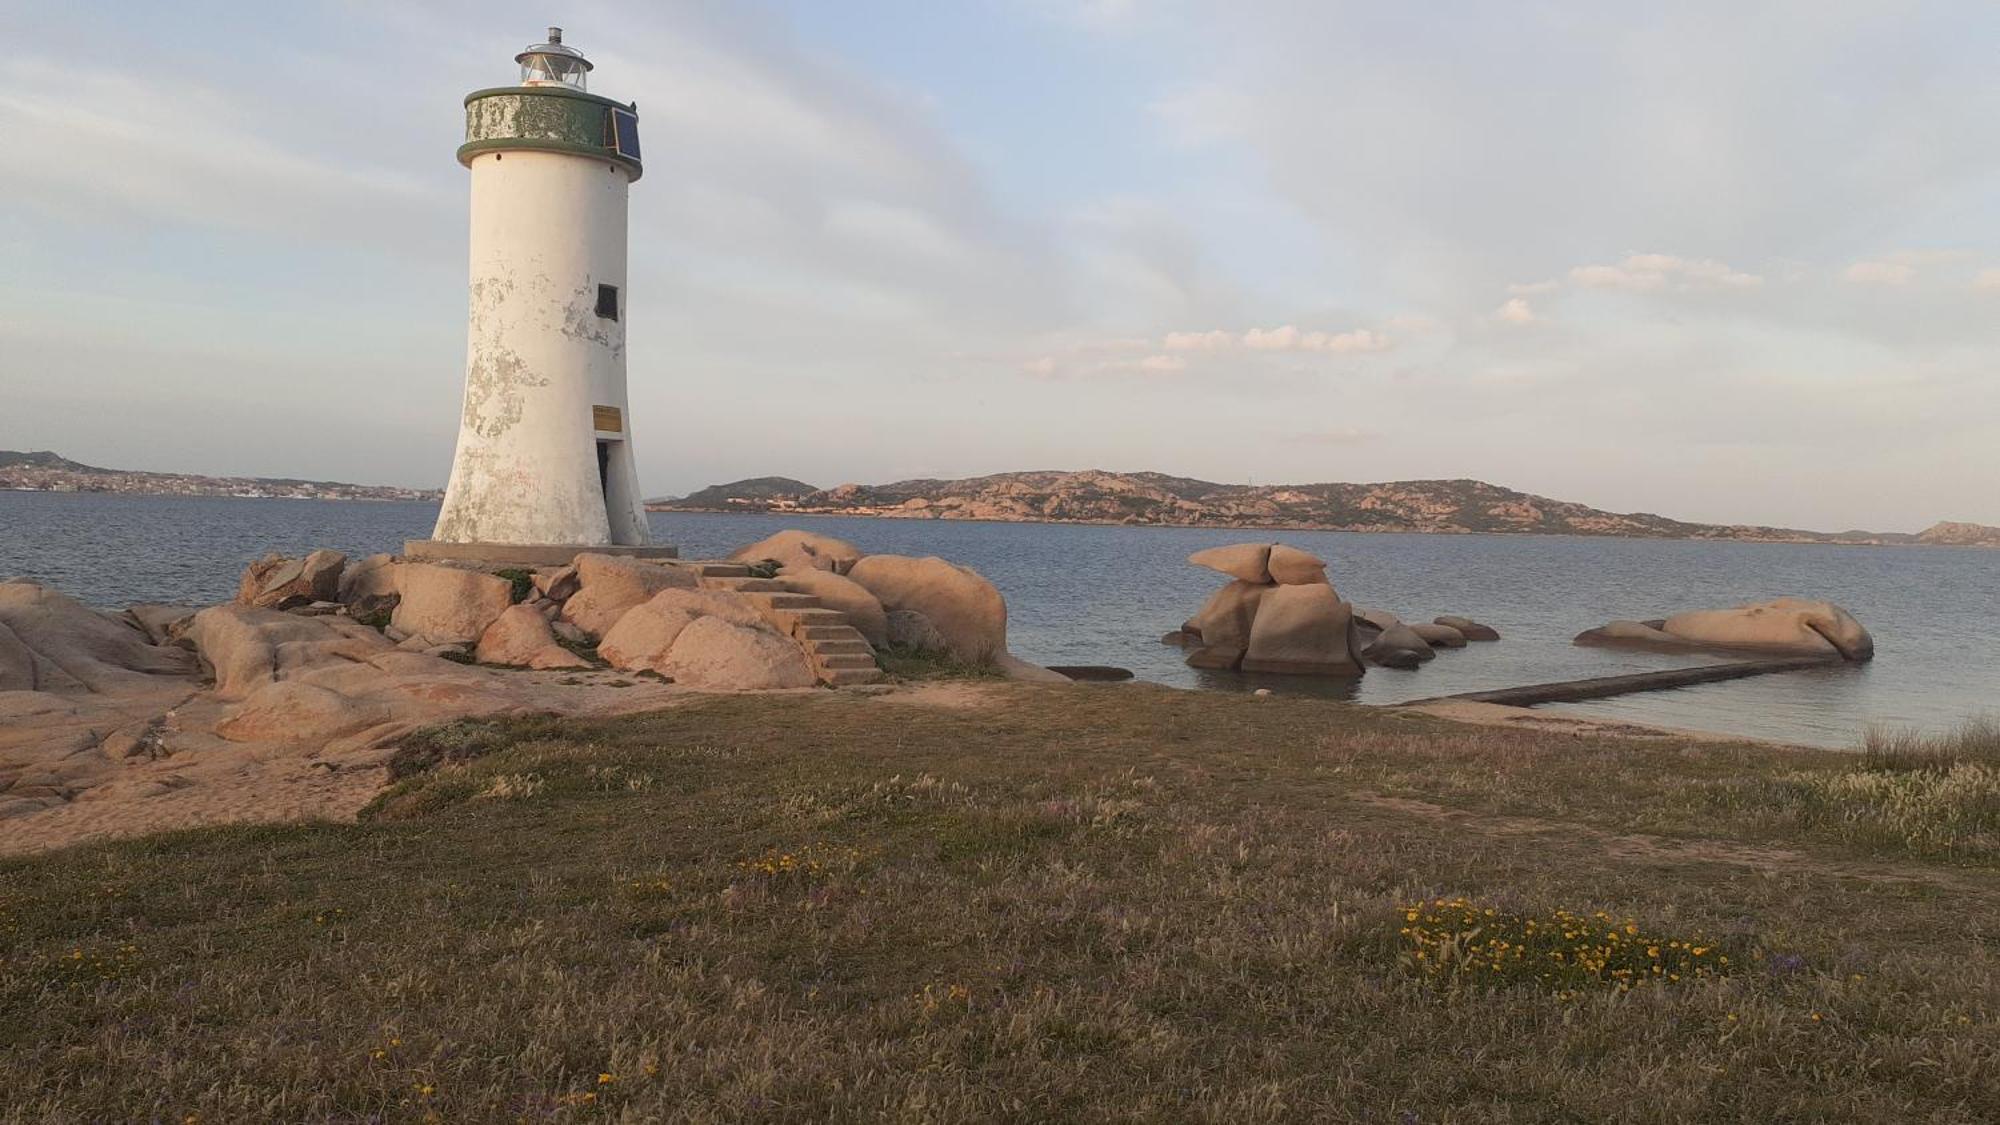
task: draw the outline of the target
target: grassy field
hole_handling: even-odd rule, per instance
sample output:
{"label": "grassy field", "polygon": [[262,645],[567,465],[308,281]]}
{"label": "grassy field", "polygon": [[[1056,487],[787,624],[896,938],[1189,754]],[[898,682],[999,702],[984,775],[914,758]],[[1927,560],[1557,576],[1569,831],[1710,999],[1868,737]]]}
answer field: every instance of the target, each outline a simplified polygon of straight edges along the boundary
{"label": "grassy field", "polygon": [[401,780],[359,824],[213,830],[86,847],[0,866],[0,1120],[236,1121],[1067,1120],[1469,1122],[1544,1121],[1995,1121],[2000,1115],[2000,768],[1987,742],[1880,739],[1868,756],[1478,728],[1307,700],[1169,692],[1140,685],[1058,688],[955,682],[884,698],[838,693],[705,700],[654,715],[596,723],[535,721],[443,728],[403,755]]}

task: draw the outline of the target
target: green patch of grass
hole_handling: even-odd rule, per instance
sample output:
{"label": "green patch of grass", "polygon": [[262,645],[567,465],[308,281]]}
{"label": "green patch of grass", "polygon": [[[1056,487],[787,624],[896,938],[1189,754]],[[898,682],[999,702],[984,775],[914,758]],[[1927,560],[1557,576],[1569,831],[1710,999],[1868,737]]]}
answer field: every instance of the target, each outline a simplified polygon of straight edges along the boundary
{"label": "green patch of grass", "polygon": [[[415,737],[392,764],[398,780],[361,823],[199,829],[0,862],[0,1120],[766,1120],[1979,1121],[2000,1109],[2000,960],[1988,920],[2000,914],[1994,869],[1790,821],[1747,788],[1713,807],[1679,796],[1753,778],[1838,777],[1858,769],[1857,756],[1477,728],[1323,702],[1112,687],[988,684],[963,708],[831,693],[705,699],[656,713],[601,720],[537,718],[453,724]],[[1473,958],[1563,919],[1614,922],[1622,938],[1533,938],[1535,950],[1584,956],[1566,984],[1500,970],[1471,983]],[[1693,964],[1711,936],[1729,971],[1622,989],[1612,971]],[[1414,952],[1447,949],[1456,973],[1413,972]]]}
{"label": "green patch of grass", "polygon": [[877,661],[884,671],[899,679],[910,681],[937,680],[998,680],[1004,678],[1003,674],[990,666],[961,661],[947,653],[892,645],[877,648]]}
{"label": "green patch of grass", "polygon": [[511,601],[517,605],[533,594],[533,572],[527,569],[515,568],[505,568],[492,572],[497,576],[509,581],[511,585]]}

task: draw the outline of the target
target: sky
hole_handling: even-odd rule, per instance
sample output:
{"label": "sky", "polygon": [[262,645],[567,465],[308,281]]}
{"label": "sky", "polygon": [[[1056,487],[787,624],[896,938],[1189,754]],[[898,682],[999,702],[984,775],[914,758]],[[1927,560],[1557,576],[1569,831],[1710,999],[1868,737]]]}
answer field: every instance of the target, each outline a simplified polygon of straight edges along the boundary
{"label": "sky", "polygon": [[1226,482],[1287,483],[1469,477],[1616,510],[1827,529],[1917,530],[1938,519],[2000,520],[2000,84],[1991,77],[2000,5],[1937,0],[1429,1],[1012,0],[715,2],[33,4],[0,0],[11,81],[0,83],[0,443],[116,467],[440,487],[449,473],[465,364],[467,174],[455,161],[465,92],[517,80],[512,56],[554,23],[596,64],[591,90],[639,104],[647,173],[632,189],[628,357],[634,451],[649,496],[773,473],[830,485],[1035,469],[1151,470]]}

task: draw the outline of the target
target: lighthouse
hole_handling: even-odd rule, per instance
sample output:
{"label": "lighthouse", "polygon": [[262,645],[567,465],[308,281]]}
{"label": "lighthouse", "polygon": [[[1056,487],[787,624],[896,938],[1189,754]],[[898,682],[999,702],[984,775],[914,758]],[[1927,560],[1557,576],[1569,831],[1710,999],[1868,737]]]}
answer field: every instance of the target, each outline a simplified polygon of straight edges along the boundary
{"label": "lighthouse", "polygon": [[468,338],[463,407],[452,471],[432,539],[408,543],[410,557],[522,563],[564,562],[580,551],[672,557],[673,548],[652,546],[636,475],[626,380],[628,195],[642,171],[635,106],[588,92],[591,63],[552,26],[546,40],[519,53],[520,84],[478,90],[465,97],[466,135],[456,157],[470,175],[470,250]]}

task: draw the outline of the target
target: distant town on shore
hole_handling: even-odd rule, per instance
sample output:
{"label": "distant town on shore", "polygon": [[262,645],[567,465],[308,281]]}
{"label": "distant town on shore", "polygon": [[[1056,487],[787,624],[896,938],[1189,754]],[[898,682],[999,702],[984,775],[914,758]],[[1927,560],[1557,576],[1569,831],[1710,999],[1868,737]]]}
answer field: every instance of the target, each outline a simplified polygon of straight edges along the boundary
{"label": "distant town on shore", "polygon": [[[1823,532],[1756,525],[1721,525],[1682,521],[1647,513],[1615,513],[1466,479],[1286,485],[1234,485],[1154,473],[1120,473],[1086,470],[1013,472],[965,479],[915,479],[879,485],[844,484],[827,490],[789,477],[762,477],[715,485],[684,496],[648,499],[648,510],[855,516],[885,518],[1455,534],[1536,534],[1865,545],[2000,546],[2000,528],[1965,522],[1940,522],[1920,533],[1851,531]],[[439,501],[441,490],[282,478],[229,477],[107,469],[74,462],[55,453],[0,450],[0,491],[384,501]]]}
{"label": "distant town on shore", "polygon": [[218,497],[392,501],[438,501],[443,494],[440,490],[366,485],[285,478],[218,477],[195,474],[149,472],[109,469],[77,463],[50,451],[25,452],[0,450],[0,490],[70,493],[108,493]]}

